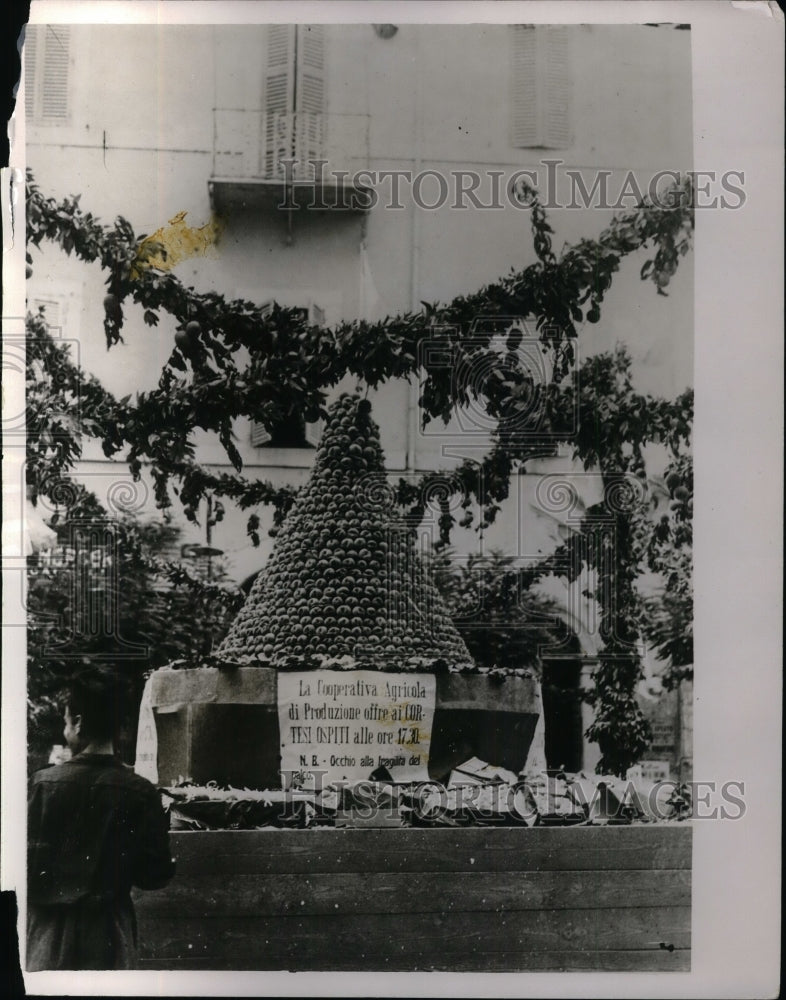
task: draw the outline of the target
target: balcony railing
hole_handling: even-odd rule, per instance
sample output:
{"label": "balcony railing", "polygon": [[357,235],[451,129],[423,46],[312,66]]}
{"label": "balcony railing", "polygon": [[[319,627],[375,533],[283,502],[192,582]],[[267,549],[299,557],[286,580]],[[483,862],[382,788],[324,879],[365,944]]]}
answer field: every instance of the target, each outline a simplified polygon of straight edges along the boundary
{"label": "balcony railing", "polygon": [[242,109],[214,109],[214,140],[211,190],[212,194],[241,185],[247,192],[254,187],[274,187],[278,191],[285,185],[317,185],[321,187],[346,190],[355,187],[354,174],[368,167],[369,117],[365,115],[320,114],[301,112],[288,114]]}

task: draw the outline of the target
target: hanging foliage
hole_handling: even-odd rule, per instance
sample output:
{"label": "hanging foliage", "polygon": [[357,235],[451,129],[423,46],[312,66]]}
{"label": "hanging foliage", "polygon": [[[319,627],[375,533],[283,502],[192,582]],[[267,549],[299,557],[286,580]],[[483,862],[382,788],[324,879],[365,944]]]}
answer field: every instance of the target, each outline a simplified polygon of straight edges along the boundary
{"label": "hanging foliage", "polygon": [[672,689],[684,680],[691,680],[693,676],[693,616],[692,561],[693,475],[692,456],[688,453],[675,456],[665,471],[664,485],[669,497],[668,512],[661,512],[653,529],[643,534],[646,547],[646,564],[651,571],[660,575],[664,582],[660,594],[646,600],[642,623],[644,635],[654,646],[660,659],[666,661],[666,668],[661,676],[665,689]]}
{"label": "hanging foliage", "polygon": [[[572,429],[566,436],[585,465],[597,465],[597,447],[609,441],[597,426],[607,395],[617,393],[595,358],[573,371],[576,322],[593,321],[622,257],[648,245],[656,250],[643,271],[663,291],[690,245],[692,223],[690,179],[673,189],[674,208],[646,205],[612,222],[596,241],[583,240],[557,260],[550,250],[535,264],[468,297],[459,296],[446,306],[424,304],[423,313],[409,313],[372,324],[357,320],[329,330],[308,324],[300,309],[265,308],[184,287],[176,276],[148,267],[151,244],[121,218],[110,228],[80,210],[79,199],[46,200],[28,175],[28,243],[34,247],[49,238],[87,262],[99,261],[108,272],[105,328],[108,348],[120,341],[125,299],[142,305],[144,321],[154,326],[163,307],[179,320],[179,336],[154,391],[116,401],[71,364],[63,345],[53,343],[39,348],[68,378],[63,388],[88,400],[89,419],[70,429],[99,438],[108,458],[127,446],[129,467],[137,475],[143,462],[150,464],[160,507],[170,506],[169,483],[181,488],[185,514],[193,520],[199,501],[209,492],[230,497],[244,507],[273,502],[278,511],[291,505],[290,493],[227,475],[216,477],[195,465],[192,435],[198,428],[217,434],[238,474],[243,463],[232,441],[231,422],[238,416],[250,417],[270,429],[295,408],[309,422],[325,416],[326,391],[348,373],[373,386],[394,377],[419,377],[422,388],[420,403],[424,423],[439,417],[448,420],[456,407],[469,404],[473,385],[451,377],[456,366],[493,372],[481,385],[488,414],[501,420],[496,436],[500,446],[479,467],[469,462],[456,479],[471,497],[483,489],[492,519],[511,471],[511,442],[524,440],[527,457],[552,446],[562,427]],[[536,406],[537,427],[529,419],[533,411],[528,372],[501,363],[490,333],[478,335],[476,319],[535,315],[552,353],[553,373]],[[605,431],[633,444],[672,438],[680,429],[680,408],[641,396],[628,412],[609,399]],[[535,240],[549,241],[550,227],[534,193],[531,197]],[[444,340],[453,366],[436,363],[420,346],[436,337]],[[64,468],[72,456],[65,452],[56,458]],[[32,337],[45,340],[40,324]],[[579,422],[570,420],[578,401]]]}
{"label": "hanging foliage", "polygon": [[[487,528],[509,493],[511,477],[526,469],[526,462],[567,443],[586,469],[598,469],[607,490],[626,476],[643,476],[643,448],[653,440],[665,444],[678,464],[689,449],[693,394],[670,401],[635,393],[630,380],[630,359],[623,349],[576,364],[576,342],[584,323],[598,323],[605,298],[623,258],[643,249],[650,253],[640,273],[663,295],[692,241],[693,192],[689,176],[674,185],[669,195],[617,217],[594,239],[585,239],[555,254],[549,221],[535,191],[527,191],[536,261],[471,294],[374,322],[354,320],[328,328],[309,323],[301,310],[258,306],[187,287],[171,272],[158,269],[163,249],[119,218],[109,227],[81,209],[78,198],[46,199],[28,172],[28,252],[48,239],[85,262],[98,262],[106,273],[104,332],[108,349],[121,342],[127,307],[139,307],[145,324],[156,326],[162,309],[174,316],[179,328],[156,389],[117,400],[74,364],[65,347],[49,336],[42,316],[28,318],[28,380],[31,426],[28,469],[34,498],[75,466],[84,435],[100,440],[106,457],[124,455],[134,476],[149,466],[158,506],[166,511],[176,494],[191,521],[205,495],[229,498],[246,510],[273,504],[276,529],[295,500],[295,490],[242,477],[242,460],[231,438],[234,419],[247,416],[270,429],[294,410],[310,422],[324,417],[329,390],[348,374],[373,388],[392,379],[419,379],[422,421],[449,420],[457,408],[479,403],[497,424],[489,453],[478,462],[466,461],[448,475],[429,473],[418,482],[400,480],[395,498],[416,520],[436,488],[440,492],[440,542],[446,546],[456,521],[448,497],[461,495],[461,527],[472,526],[476,507],[482,512],[477,529]],[[605,649],[595,676],[596,719],[591,734],[603,751],[602,766],[621,772],[642,753],[647,734],[633,694],[642,670],[637,645],[643,607],[633,584],[643,566],[665,568],[663,551],[649,547],[646,504],[592,512],[568,546],[568,565],[590,566],[599,571],[596,597],[603,611]],[[532,372],[516,361],[517,337],[510,318],[532,317],[552,374],[545,385],[533,385]],[[217,435],[236,474],[216,473],[196,463],[193,436],[199,429]],[[592,543],[598,514],[614,526],[615,556],[607,570]],[[457,365],[491,372],[481,385],[452,378]],[[452,364],[441,364],[422,346],[435,341],[446,348]],[[247,526],[252,540],[258,541],[259,516],[252,512]],[[503,358],[494,329],[510,330]],[[553,560],[553,570],[565,575],[564,561]]]}

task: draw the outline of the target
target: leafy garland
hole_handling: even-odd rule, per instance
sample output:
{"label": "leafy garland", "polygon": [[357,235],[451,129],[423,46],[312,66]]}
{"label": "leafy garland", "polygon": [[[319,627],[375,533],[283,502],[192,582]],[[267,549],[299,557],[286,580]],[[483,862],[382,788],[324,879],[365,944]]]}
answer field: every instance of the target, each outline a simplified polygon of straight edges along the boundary
{"label": "leafy garland", "polygon": [[[145,323],[156,326],[161,308],[175,316],[181,333],[154,390],[117,400],[75,366],[64,349],[49,336],[42,316],[28,318],[28,383],[31,414],[29,469],[33,495],[47,492],[47,479],[59,480],[79,459],[81,434],[100,439],[107,457],[127,448],[126,459],[135,478],[149,462],[159,508],[171,507],[170,486],[178,493],[187,518],[196,520],[198,503],[206,495],[229,497],[246,509],[272,503],[277,527],[294,499],[294,490],[242,478],[242,460],[230,437],[233,419],[245,415],[270,428],[294,411],[313,421],[324,415],[327,390],[349,373],[373,387],[394,378],[420,377],[423,424],[480,399],[488,414],[498,421],[489,453],[479,462],[466,461],[448,475],[431,472],[416,483],[400,480],[395,494],[415,522],[423,515],[427,497],[438,497],[441,543],[447,545],[455,520],[449,498],[460,491],[464,528],[473,524],[473,499],[482,507],[481,529],[489,525],[509,491],[510,479],[533,458],[552,452],[556,441],[568,442],[586,469],[599,468],[607,495],[626,477],[644,474],[643,447],[653,440],[668,445],[677,465],[685,460],[691,432],[692,392],[668,401],[637,394],[631,388],[630,359],[624,350],[591,358],[574,370],[577,324],[600,320],[600,307],[623,258],[646,246],[655,250],[640,272],[662,294],[692,243],[693,192],[689,176],[673,186],[669,194],[614,219],[596,240],[582,240],[557,256],[552,247],[552,229],[535,192],[526,188],[537,261],[471,294],[376,322],[346,321],[331,329],[310,325],[299,309],[261,308],[211,292],[200,294],[154,266],[164,249],[137,235],[122,217],[110,228],[79,208],[79,198],[45,199],[28,171],[28,245],[35,248],[48,239],[85,262],[99,262],[107,272],[104,329],[108,348],[121,341],[126,301],[140,305]],[[596,719],[590,733],[604,753],[600,766],[621,773],[647,746],[646,726],[633,694],[642,669],[636,646],[643,606],[633,584],[641,566],[665,569],[680,533],[671,525],[658,544],[648,546],[644,505],[625,508],[606,502],[589,512],[580,531],[530,578],[583,565],[595,568],[605,648],[594,676]],[[553,374],[547,386],[534,386],[528,373],[513,363],[501,365],[493,330],[508,327],[510,318],[533,316]],[[215,474],[194,462],[193,430],[200,429],[217,434],[237,475]],[[480,366],[491,374],[479,388],[453,379],[455,365]],[[593,542],[599,522],[613,527],[615,558],[611,564]],[[450,354],[452,366],[435,362],[422,345],[437,340]],[[521,335],[510,329],[507,341],[508,360],[514,362]],[[259,518],[252,513],[247,528],[258,544]],[[539,393],[536,422],[532,423],[533,393]],[[680,591],[675,568],[671,593]]]}
{"label": "leafy garland", "polygon": [[[147,460],[156,474],[157,500],[162,508],[171,503],[166,486],[171,478],[184,482],[186,515],[194,519],[196,505],[208,489],[240,501],[255,486],[228,476],[217,481],[194,465],[191,433],[198,428],[217,433],[238,474],[243,465],[230,437],[232,419],[248,416],[270,429],[294,410],[311,422],[324,415],[325,389],[351,373],[373,387],[392,378],[421,377],[423,422],[440,417],[447,421],[456,407],[470,403],[471,387],[453,379],[451,368],[421,351],[424,341],[443,340],[455,366],[493,370],[481,388],[488,414],[501,420],[496,453],[483,464],[505,482],[511,472],[505,426],[519,428],[532,408],[526,372],[500,366],[490,327],[479,333],[476,320],[536,315],[538,330],[553,349],[554,377],[541,404],[547,419],[541,433],[527,426],[526,440],[531,452],[554,443],[550,425],[564,426],[564,411],[574,406],[577,382],[592,419],[581,419],[574,443],[578,457],[589,466],[597,464],[596,418],[607,390],[587,363],[565,383],[575,356],[576,323],[599,321],[602,302],[623,257],[649,244],[657,250],[641,271],[662,293],[690,245],[693,222],[690,178],[675,186],[671,194],[612,221],[597,240],[582,240],[557,259],[551,247],[551,229],[534,191],[527,190],[538,262],[469,296],[459,296],[446,306],[425,304],[422,313],[406,313],[374,323],[351,321],[330,329],[309,325],[299,309],[262,309],[242,300],[228,301],[215,292],[197,294],[174,275],[155,270],[149,263],[162,249],[143,237],[137,238],[128,222],[118,217],[113,227],[104,227],[91,214],[80,211],[78,198],[45,199],[28,171],[28,245],[35,247],[50,239],[85,262],[99,262],[107,272],[104,329],[109,348],[120,341],[126,298],[143,307],[144,322],[156,326],[161,308],[170,312],[184,329],[191,323],[200,329],[186,347],[173,347],[156,390],[117,402],[89,379],[91,423],[81,431],[100,438],[108,457],[129,446],[128,461],[133,473]],[[663,414],[644,397],[627,436],[642,442],[664,437]],[[473,463],[459,474],[463,485],[478,495],[469,473]],[[501,487],[484,482],[492,501]],[[621,418],[612,429],[624,434]],[[240,349],[250,360],[238,362]],[[507,348],[517,348],[513,334]]]}

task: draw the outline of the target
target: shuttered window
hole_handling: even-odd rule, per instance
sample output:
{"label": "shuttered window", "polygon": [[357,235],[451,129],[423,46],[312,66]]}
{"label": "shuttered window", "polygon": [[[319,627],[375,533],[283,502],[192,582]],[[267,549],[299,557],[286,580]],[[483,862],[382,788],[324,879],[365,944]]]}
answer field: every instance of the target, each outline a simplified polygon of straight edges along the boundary
{"label": "shuttered window", "polygon": [[519,148],[566,148],[572,143],[572,75],[569,28],[562,26],[538,26],[514,25],[512,31],[511,140],[513,146]]}
{"label": "shuttered window", "polygon": [[251,428],[251,444],[256,447],[307,448],[317,448],[323,427],[323,421],[319,420],[315,423],[306,423],[302,417],[296,414],[289,419],[274,427],[272,433],[259,423],[253,422]]}
{"label": "shuttered window", "polygon": [[320,25],[299,25],[296,67],[296,80],[295,97],[297,157],[302,161],[314,160],[323,156],[325,148],[325,129],[326,121],[324,113],[325,96],[324,75],[325,66],[324,39],[324,27]]}
{"label": "shuttered window", "polygon": [[55,124],[67,122],[70,116],[69,81],[71,62],[71,28],[67,25],[28,25],[25,32],[24,58],[25,62],[25,110],[29,120],[41,124]]}
{"label": "shuttered window", "polygon": [[38,48],[38,39],[39,27],[28,25],[25,31],[24,53],[25,73],[25,112],[28,119],[33,117],[36,104],[36,72]]}
{"label": "shuttered window", "polygon": [[265,141],[264,176],[274,179],[278,173],[280,160],[294,157],[294,140],[288,116],[294,110],[294,97],[295,75],[294,70],[296,25],[269,25],[268,30],[267,61],[264,89],[264,137]]}
{"label": "shuttered window", "polygon": [[264,166],[266,177],[275,178],[281,174],[280,160],[292,158],[303,168],[307,161],[322,158],[325,147],[325,41],[323,25],[270,25],[268,29],[266,66],[263,95],[265,147]]}

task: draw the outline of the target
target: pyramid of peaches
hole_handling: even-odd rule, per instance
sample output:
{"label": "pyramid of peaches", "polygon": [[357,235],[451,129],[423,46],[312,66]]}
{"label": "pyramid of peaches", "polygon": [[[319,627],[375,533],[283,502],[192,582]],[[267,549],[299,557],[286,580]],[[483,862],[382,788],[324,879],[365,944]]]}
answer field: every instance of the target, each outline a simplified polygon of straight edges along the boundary
{"label": "pyramid of peaches", "polygon": [[472,658],[450,619],[443,600],[424,570],[415,548],[415,537],[397,516],[392,492],[387,483],[378,427],[372,418],[370,402],[346,392],[331,406],[310,477],[298,495],[276,539],[272,553],[218,651],[219,658],[236,662],[263,663],[285,669],[308,663],[329,667],[334,660],[368,669],[425,670],[440,661],[450,669],[472,665]]}

